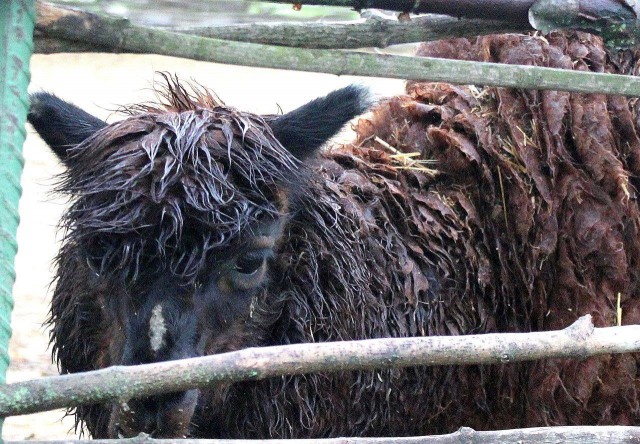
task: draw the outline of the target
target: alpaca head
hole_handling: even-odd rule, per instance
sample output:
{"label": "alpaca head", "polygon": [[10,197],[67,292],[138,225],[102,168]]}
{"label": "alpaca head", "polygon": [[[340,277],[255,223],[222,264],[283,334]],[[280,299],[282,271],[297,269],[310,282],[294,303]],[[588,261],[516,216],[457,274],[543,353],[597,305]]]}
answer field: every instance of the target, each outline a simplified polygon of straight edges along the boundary
{"label": "alpaca head", "polygon": [[[285,115],[262,117],[224,106],[211,92],[199,87],[190,92],[175,79],[167,76],[163,104],[131,106],[128,118],[110,125],[48,93],[33,94],[29,121],[66,166],[59,190],[70,197],[71,205],[63,217],[64,239],[63,254],[74,259],[59,260],[58,286],[66,280],[94,280],[97,295],[87,294],[85,303],[99,305],[116,340],[99,350],[100,363],[93,366],[140,364],[202,355],[203,332],[214,336],[225,332],[233,324],[248,316],[252,299],[257,298],[269,279],[270,258],[274,255],[295,196],[304,191],[307,175],[304,163],[349,120],[368,108],[368,94],[362,88],[350,86],[313,101]],[[109,435],[134,436],[143,431],[160,436],[187,436],[189,420],[197,401],[197,392],[189,391],[142,399],[114,405],[109,420]],[[64,321],[52,309],[53,344],[63,371],[71,366],[66,362],[75,358],[65,351],[65,338],[56,334],[56,323]]]}

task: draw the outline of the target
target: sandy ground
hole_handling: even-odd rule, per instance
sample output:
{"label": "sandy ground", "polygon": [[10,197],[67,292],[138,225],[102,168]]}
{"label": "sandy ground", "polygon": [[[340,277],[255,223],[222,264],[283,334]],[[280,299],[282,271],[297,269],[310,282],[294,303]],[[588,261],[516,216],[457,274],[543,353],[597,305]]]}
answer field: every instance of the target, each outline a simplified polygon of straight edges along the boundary
{"label": "sandy ground", "polygon": [[[61,55],[35,55],[31,61],[32,76],[31,91],[48,90],[108,121],[119,120],[112,112],[119,105],[153,99],[150,87],[157,71],[176,73],[183,79],[193,79],[215,90],[226,103],[242,109],[260,113],[276,113],[279,105],[285,112],[333,89],[354,82],[371,86],[376,93],[382,96],[400,93],[403,89],[403,82],[389,79],[370,79],[229,66],[156,56],[93,54],[65,54]],[[42,325],[47,315],[50,291],[48,287],[52,277],[52,260],[56,253],[56,225],[64,206],[64,201],[50,194],[56,173],[60,172],[60,165],[30,128],[24,151],[26,162],[22,180],[23,194],[20,204],[21,223],[18,232],[19,251],[16,260],[17,277],[14,289],[15,306],[12,319],[13,335],[10,346],[11,363],[7,377],[9,383],[58,374],[48,349],[48,332]],[[7,418],[3,430],[4,440],[29,439],[60,439],[73,437],[71,417],[63,419],[63,410],[38,414]]]}

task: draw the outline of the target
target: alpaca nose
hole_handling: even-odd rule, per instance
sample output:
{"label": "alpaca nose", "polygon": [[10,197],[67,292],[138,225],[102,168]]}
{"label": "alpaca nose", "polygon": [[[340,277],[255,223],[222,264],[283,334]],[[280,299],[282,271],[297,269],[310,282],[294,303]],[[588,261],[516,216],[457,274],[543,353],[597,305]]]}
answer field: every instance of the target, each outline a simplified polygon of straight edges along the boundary
{"label": "alpaca nose", "polygon": [[157,397],[134,400],[121,404],[112,412],[111,429],[112,437],[125,438],[134,437],[141,433],[149,434],[154,438],[184,438],[188,436],[192,417],[194,413],[198,397],[198,390],[190,390],[185,392],[165,394]]}
{"label": "alpaca nose", "polygon": [[165,402],[160,403],[156,416],[156,428],[152,435],[153,438],[186,438],[189,433],[189,429],[197,402],[198,394],[198,390],[190,390],[183,393],[176,394],[170,397],[173,399],[165,399]]}
{"label": "alpaca nose", "polygon": [[109,432],[111,438],[127,438],[136,436],[140,433],[145,433],[150,434],[155,428],[156,423],[154,409],[150,400],[145,400],[135,399],[120,404],[114,407],[111,413]]}

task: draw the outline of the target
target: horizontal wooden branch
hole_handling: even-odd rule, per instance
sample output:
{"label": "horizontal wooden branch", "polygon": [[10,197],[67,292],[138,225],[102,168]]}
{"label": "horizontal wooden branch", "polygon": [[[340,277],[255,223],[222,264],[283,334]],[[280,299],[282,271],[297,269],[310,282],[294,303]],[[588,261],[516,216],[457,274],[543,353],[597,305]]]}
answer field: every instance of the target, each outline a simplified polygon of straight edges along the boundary
{"label": "horizontal wooden branch", "polygon": [[[455,18],[444,15],[431,15],[415,17],[408,21],[400,21],[369,13],[370,18],[354,22],[266,23],[237,24],[209,27],[175,27],[162,29],[172,32],[226,40],[273,45],[319,49],[354,49],[368,47],[383,48],[392,45],[462,37],[472,37],[497,33],[522,33],[535,30],[528,21],[505,21],[500,14],[501,19]],[[609,47],[615,50],[634,46],[640,39],[640,30],[633,11],[615,0],[605,0],[597,5],[583,1],[571,4],[570,8],[565,4],[567,0],[539,0],[531,9],[528,17],[538,30],[545,32],[558,29],[571,29],[588,30],[602,36]],[[34,48],[35,53],[82,52],[111,52],[120,50],[113,47],[49,36],[37,31]],[[91,14],[77,10],[78,16]],[[615,7],[604,7],[615,1]]]}
{"label": "horizontal wooden branch", "polygon": [[[235,41],[272,45],[318,49],[353,49],[369,47],[383,48],[393,45],[463,37],[472,37],[497,33],[522,33],[532,30],[531,27],[501,22],[475,19],[456,19],[446,16],[433,15],[415,18],[408,23],[390,19],[372,18],[357,22],[317,23],[259,23],[206,27],[188,27],[166,28],[167,31],[204,37]],[[44,36],[37,32],[35,43],[34,52],[46,54],[64,52],[95,52],[99,50],[111,52],[112,48],[106,47],[92,48],[91,44]]]}
{"label": "horizontal wooden branch", "polygon": [[402,12],[407,12],[419,14],[426,13],[445,14],[458,17],[486,18],[493,19],[498,18],[505,21],[520,21],[526,23],[528,10],[537,0],[432,0],[426,1],[404,0],[303,0],[299,1],[287,0],[267,0],[274,3],[297,3],[301,5],[314,5],[347,7],[357,10],[371,8]]}
{"label": "horizontal wooden branch", "polygon": [[425,365],[500,364],[546,358],[584,358],[596,355],[640,351],[640,325],[603,328],[594,328],[590,316],[586,315],[564,330],[532,333],[511,333],[440,337],[392,338],[255,348],[217,355],[136,366],[116,366],[91,372],[45,378],[0,387],[0,416],[11,416],[85,404],[127,400],[137,397],[209,386],[213,384],[262,379],[284,375]]}
{"label": "horizontal wooden branch", "polygon": [[457,19],[441,15],[431,15],[413,18],[409,21],[401,21],[374,16],[358,22],[312,23],[261,23],[199,28],[174,28],[170,31],[220,39],[283,46],[322,49],[354,49],[368,47],[384,48],[392,45],[464,37],[472,37],[497,33],[522,33],[533,30],[530,26],[507,23],[496,20],[464,19]]}
{"label": "horizontal wooden branch", "polygon": [[[640,42],[640,24],[638,20],[640,5],[637,1],[627,0],[456,0],[433,0],[425,1],[403,0],[303,0],[300,4],[335,6],[346,6],[359,10],[365,8],[377,8],[405,12],[443,14],[460,18],[471,18],[502,21],[510,25],[522,28],[531,26],[539,31],[548,32],[552,30],[569,29],[587,31],[601,35],[609,48],[616,50],[633,47]],[[268,0],[279,3],[290,3],[292,0]]]}
{"label": "horizontal wooden branch", "polygon": [[[408,22],[371,15],[368,19],[352,22],[341,22],[329,23],[325,22],[261,23],[239,24],[208,27],[183,27],[163,28],[168,31],[217,39],[293,47],[299,47],[321,49],[354,49],[368,47],[382,48],[393,45],[462,37],[471,37],[495,33],[524,32],[534,30],[530,26],[507,23],[498,20],[458,19],[441,15],[429,15],[414,18]],[[34,50],[37,53],[75,52],[92,52],[91,44],[45,36],[37,31]],[[93,53],[97,50],[110,51],[108,47],[93,48]],[[78,11],[78,16],[86,15],[86,12]],[[52,5],[46,5],[52,10],[57,9]]]}
{"label": "horizontal wooden branch", "polygon": [[[297,3],[301,5],[317,5],[347,7],[357,10],[371,8],[419,14],[429,13],[436,14],[444,14],[455,17],[493,19],[515,23],[525,24],[529,23],[529,11],[534,5],[541,4],[540,0],[432,0],[426,1],[404,0],[302,0],[295,2],[291,0],[267,0],[273,3]],[[635,19],[634,7],[636,2],[629,0],[551,0],[557,5],[564,5],[565,10],[574,9],[579,10],[581,14],[595,18],[601,18],[601,14],[608,16],[615,15],[623,19]]]}
{"label": "horizontal wooden branch", "polygon": [[502,442],[516,442],[520,444],[534,444],[555,442],[560,443],[591,444],[616,444],[624,442],[640,442],[640,427],[622,426],[567,426],[565,427],[547,427],[493,431],[479,431],[466,427],[449,434],[416,437],[382,438],[348,438],[308,439],[238,440],[222,439],[153,439],[146,435],[125,439],[112,439],[52,441],[5,441],[5,444],[106,444],[470,444],[492,444]]}
{"label": "horizontal wooden branch", "polygon": [[339,75],[352,75],[406,79],[520,88],[561,90],[574,92],[615,94],[640,97],[640,77],[584,72],[527,66],[519,66],[422,57],[409,57],[330,50],[289,48],[213,39],[177,33],[135,25],[124,19],[84,13],[39,2],[37,6],[38,16],[36,29],[47,36],[61,38],[110,49],[116,52],[152,53],[227,64],[328,73]]}

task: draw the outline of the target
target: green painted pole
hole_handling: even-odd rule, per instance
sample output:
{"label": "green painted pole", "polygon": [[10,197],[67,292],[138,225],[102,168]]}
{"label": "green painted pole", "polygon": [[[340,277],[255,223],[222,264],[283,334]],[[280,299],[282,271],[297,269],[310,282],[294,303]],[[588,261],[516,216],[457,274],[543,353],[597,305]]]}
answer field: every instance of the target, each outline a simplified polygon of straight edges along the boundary
{"label": "green painted pole", "polygon": [[[22,147],[26,135],[25,124],[29,104],[27,90],[30,77],[29,64],[33,48],[33,32],[35,20],[35,0],[0,0],[0,384],[6,383],[6,373],[9,363],[8,345],[11,334],[11,313],[13,306],[12,289],[15,278],[14,259],[17,248],[16,234],[19,220],[18,204],[21,193],[20,178],[23,166]],[[4,419],[0,417],[0,437]]]}

